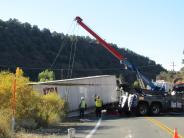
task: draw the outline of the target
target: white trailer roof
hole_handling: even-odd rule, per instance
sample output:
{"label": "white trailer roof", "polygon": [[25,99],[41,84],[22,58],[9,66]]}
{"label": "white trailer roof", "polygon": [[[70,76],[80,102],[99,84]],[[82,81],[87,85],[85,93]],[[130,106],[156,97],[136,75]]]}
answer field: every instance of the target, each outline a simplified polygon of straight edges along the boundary
{"label": "white trailer roof", "polygon": [[[101,75],[99,76],[91,76],[78,78],[66,79],[60,80],[56,80],[44,82],[33,82],[28,84],[33,85],[38,85],[42,84],[45,85],[43,84],[48,85],[89,85],[89,82],[85,82],[84,80],[89,79],[93,79],[97,78],[96,79],[100,78],[111,77],[115,77],[115,75]],[[79,82],[81,79],[82,83],[80,83]],[[77,81],[78,83],[76,83]]]}

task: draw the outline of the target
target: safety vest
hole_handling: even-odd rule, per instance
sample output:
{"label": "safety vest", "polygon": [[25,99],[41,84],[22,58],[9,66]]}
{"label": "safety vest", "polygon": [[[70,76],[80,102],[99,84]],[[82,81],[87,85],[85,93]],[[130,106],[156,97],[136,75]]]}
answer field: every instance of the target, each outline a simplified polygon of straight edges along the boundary
{"label": "safety vest", "polygon": [[82,100],[80,104],[80,108],[86,108],[86,104],[85,100]]}
{"label": "safety vest", "polygon": [[96,107],[102,107],[102,100],[100,99],[96,99],[95,103]]}

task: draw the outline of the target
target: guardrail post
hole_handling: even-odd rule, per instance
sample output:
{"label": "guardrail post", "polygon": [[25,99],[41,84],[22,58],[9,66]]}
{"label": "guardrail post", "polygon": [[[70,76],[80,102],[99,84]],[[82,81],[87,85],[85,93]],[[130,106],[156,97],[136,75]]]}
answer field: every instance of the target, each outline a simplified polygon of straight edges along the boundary
{"label": "guardrail post", "polygon": [[76,134],[75,128],[69,128],[68,131],[68,138],[75,138],[75,132]]}

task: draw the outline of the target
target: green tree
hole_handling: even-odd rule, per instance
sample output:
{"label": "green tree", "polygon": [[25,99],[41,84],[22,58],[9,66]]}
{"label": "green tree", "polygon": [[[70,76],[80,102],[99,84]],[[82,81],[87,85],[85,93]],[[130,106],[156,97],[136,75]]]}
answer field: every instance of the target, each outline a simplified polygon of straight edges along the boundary
{"label": "green tree", "polygon": [[166,72],[165,71],[160,73],[161,74],[157,75],[157,80],[163,80],[173,83],[175,83],[179,81],[184,81],[184,72],[181,68],[181,70],[177,72],[170,71]]}
{"label": "green tree", "polygon": [[54,72],[47,69],[46,70],[40,73],[39,72],[38,79],[39,81],[43,82],[47,81],[51,81],[55,79],[55,75]]}
{"label": "green tree", "polygon": [[133,87],[134,88],[136,89],[137,87],[137,89],[140,88],[141,88],[139,82],[136,80],[135,82],[134,80]]}
{"label": "green tree", "polygon": [[[55,32],[50,32],[50,30],[45,28],[41,30],[37,25],[32,25],[28,23],[22,23],[16,19],[11,19],[8,21],[4,21],[0,20],[0,60],[0,65],[4,65],[0,69],[4,69],[11,70],[16,66],[21,66],[26,68],[25,75],[29,76],[31,80],[36,81],[38,78],[39,70],[33,70],[33,68],[38,68],[49,67],[54,60],[57,54],[58,58],[52,68],[64,68],[63,75],[65,79],[67,75],[67,71],[69,63],[73,58],[70,59],[70,53],[72,53],[75,62],[73,68],[73,72],[72,77],[89,76],[93,75],[112,74],[119,74],[123,72],[122,67],[119,63],[119,61],[100,44],[94,39],[88,37],[80,36],[69,35]],[[141,72],[145,74],[148,78],[153,79],[162,71],[164,71],[163,67],[160,66],[150,59],[125,48],[120,48],[115,44],[110,44],[133,64],[137,66]],[[56,70],[55,73],[56,79],[60,79],[61,71]],[[76,50],[75,48],[76,38],[77,39]],[[60,54],[57,52],[60,51]]]}
{"label": "green tree", "polygon": [[180,71],[184,73],[184,68],[183,66],[180,70]]}

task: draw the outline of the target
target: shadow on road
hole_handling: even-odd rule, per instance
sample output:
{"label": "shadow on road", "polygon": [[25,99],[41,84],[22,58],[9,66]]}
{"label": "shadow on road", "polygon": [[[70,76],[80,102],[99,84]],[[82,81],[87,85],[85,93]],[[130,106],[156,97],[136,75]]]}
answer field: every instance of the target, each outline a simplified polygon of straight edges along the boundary
{"label": "shadow on road", "polygon": [[[110,120],[126,119],[132,119],[130,120],[134,119],[138,119],[144,117],[142,116],[128,115],[124,114],[122,115],[104,115],[103,117],[103,121]],[[175,112],[170,112],[168,113],[162,113],[159,115],[155,116],[149,115],[151,117],[184,117],[184,112],[179,112],[181,113]]]}
{"label": "shadow on road", "polygon": [[[86,116],[86,120],[85,118],[82,122],[78,117],[67,118],[62,122],[54,126],[52,126],[45,128],[40,128],[36,130],[26,130],[26,132],[36,134],[45,136],[48,135],[56,135],[60,136],[67,135],[69,127],[70,128],[75,128],[77,134],[82,134],[87,135],[95,126],[99,118],[97,118],[93,115],[89,115],[91,116]],[[130,116],[124,115],[110,115],[104,114],[102,117],[102,121],[104,122],[110,120],[114,120],[123,119],[127,120],[131,119],[132,120],[136,120],[143,117]],[[164,113],[155,117],[184,117],[184,113],[177,113],[172,112],[168,113]],[[114,126],[105,126],[104,127],[103,122],[98,129],[105,130],[110,129],[116,127]]]}
{"label": "shadow on road", "polygon": [[[28,130],[25,132],[29,133],[36,134],[44,136],[51,135],[61,136],[66,135],[68,134],[68,130],[69,128],[73,128],[75,129],[77,134],[81,134],[86,135],[92,130],[93,130],[93,129],[98,121],[99,118],[97,118],[93,116],[92,117],[87,119],[82,119],[85,121],[79,121],[81,120],[77,117],[68,118],[66,119],[62,122],[54,126],[52,126],[45,128],[40,128],[36,130]],[[103,129],[108,130],[106,129],[110,129],[114,126],[107,126],[99,125],[101,126],[97,129]]]}

